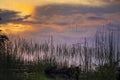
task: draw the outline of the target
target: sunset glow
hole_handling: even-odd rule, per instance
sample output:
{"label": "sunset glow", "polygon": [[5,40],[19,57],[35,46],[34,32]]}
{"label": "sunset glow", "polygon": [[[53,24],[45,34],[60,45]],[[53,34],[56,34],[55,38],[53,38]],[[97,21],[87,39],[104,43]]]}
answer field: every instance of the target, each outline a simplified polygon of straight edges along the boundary
{"label": "sunset glow", "polygon": [[[0,0],[0,80],[120,80],[120,4],[120,0]],[[119,79],[116,79],[118,75]],[[118,73],[119,70],[119,75]]]}
{"label": "sunset glow", "polygon": [[96,30],[105,26],[107,27],[105,28],[113,28],[118,29],[120,24],[119,16],[120,12],[120,1],[118,0],[0,0],[0,15],[1,19],[0,24],[0,28],[1,32],[10,33],[14,34],[19,33],[22,35],[29,35],[29,37],[43,39],[48,37],[48,34],[52,33],[54,37],[58,40],[62,40],[66,42],[66,41],[70,43],[80,39],[83,37],[79,37],[85,35],[85,37],[95,36],[94,35],[96,31]]}
{"label": "sunset glow", "polygon": [[6,25],[2,25],[0,26],[0,30],[1,30],[5,33],[12,34],[10,33],[14,34],[21,33],[27,31],[33,31],[34,30],[33,27],[26,25],[18,24],[14,24],[10,23]]}

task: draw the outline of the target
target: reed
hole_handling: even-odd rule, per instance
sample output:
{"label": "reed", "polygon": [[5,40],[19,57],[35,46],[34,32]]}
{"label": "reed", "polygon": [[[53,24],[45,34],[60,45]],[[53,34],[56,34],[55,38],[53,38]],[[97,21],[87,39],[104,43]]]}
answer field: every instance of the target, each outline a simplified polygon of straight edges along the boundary
{"label": "reed", "polygon": [[[58,44],[54,43],[53,37],[51,36],[50,40],[44,42],[39,44],[34,42],[31,40],[27,41],[26,39],[20,38],[14,39],[5,35],[1,34],[0,37],[0,74],[2,74],[4,73],[6,77],[7,72],[8,73],[18,74],[18,73],[22,75],[22,79],[27,77],[23,77],[24,75],[28,75],[29,76],[26,80],[31,78],[32,79],[30,74],[39,75],[43,75],[40,77],[44,77],[44,80],[47,80],[47,78],[45,78],[45,71],[47,70],[51,70],[52,72],[56,71],[56,72],[60,73],[59,71],[66,73],[67,76],[69,76],[69,79],[82,80],[116,80],[116,71],[118,66],[119,68],[120,54],[120,32],[118,31],[110,30],[106,31],[102,30],[101,31],[97,31],[96,34],[92,43],[94,45],[90,45],[87,39],[85,37],[84,41],[84,45],[82,44],[71,45],[63,44]],[[71,72],[72,74],[67,74]],[[16,77],[19,78],[20,76]]]}

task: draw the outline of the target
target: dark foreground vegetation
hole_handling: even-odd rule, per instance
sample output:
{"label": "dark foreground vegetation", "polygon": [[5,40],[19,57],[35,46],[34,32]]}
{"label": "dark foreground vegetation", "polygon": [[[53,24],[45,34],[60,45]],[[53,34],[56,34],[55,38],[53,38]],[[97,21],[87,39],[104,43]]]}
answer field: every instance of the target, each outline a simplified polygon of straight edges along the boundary
{"label": "dark foreground vegetation", "polygon": [[85,38],[84,43],[85,44],[80,44],[69,45],[69,46],[65,44],[54,44],[54,41],[52,37],[50,41],[45,41],[44,43],[38,44],[32,41],[28,41],[24,39],[19,38],[15,39],[9,37],[3,34],[0,35],[0,80],[119,80],[120,73],[119,68],[120,70],[120,63],[119,65],[120,59],[120,35],[119,31],[115,31],[111,30],[112,31],[103,31],[97,32],[95,37],[93,41],[91,46]]}

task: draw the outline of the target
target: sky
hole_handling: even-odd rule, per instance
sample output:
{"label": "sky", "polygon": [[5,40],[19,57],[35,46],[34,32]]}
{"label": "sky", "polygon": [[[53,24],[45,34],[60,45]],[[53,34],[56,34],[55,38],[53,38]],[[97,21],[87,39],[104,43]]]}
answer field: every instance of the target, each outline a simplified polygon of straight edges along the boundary
{"label": "sky", "polygon": [[120,0],[0,0],[0,18],[1,16],[0,25],[0,29],[1,33],[5,33],[10,34],[19,35],[29,39],[31,38],[36,40],[39,41],[43,41],[49,38],[51,34],[53,36],[55,41],[59,42],[72,43],[78,42],[85,37],[89,39],[95,35],[96,31],[104,27],[107,28],[112,28],[118,30],[120,30]]}

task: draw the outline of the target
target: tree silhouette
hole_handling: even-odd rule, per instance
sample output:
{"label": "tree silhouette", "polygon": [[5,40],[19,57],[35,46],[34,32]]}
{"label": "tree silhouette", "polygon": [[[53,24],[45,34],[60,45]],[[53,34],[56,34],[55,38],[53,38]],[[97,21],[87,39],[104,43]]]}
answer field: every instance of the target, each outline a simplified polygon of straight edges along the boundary
{"label": "tree silhouette", "polygon": [[1,49],[5,49],[6,42],[10,39],[5,35],[3,34],[4,35],[0,35],[0,47]]}
{"label": "tree silhouette", "polygon": [[[7,36],[2,34],[0,34],[0,57],[1,59],[0,60],[3,61],[5,60],[6,51],[7,43],[8,39],[9,40]],[[3,63],[3,62],[2,61],[2,63]]]}

